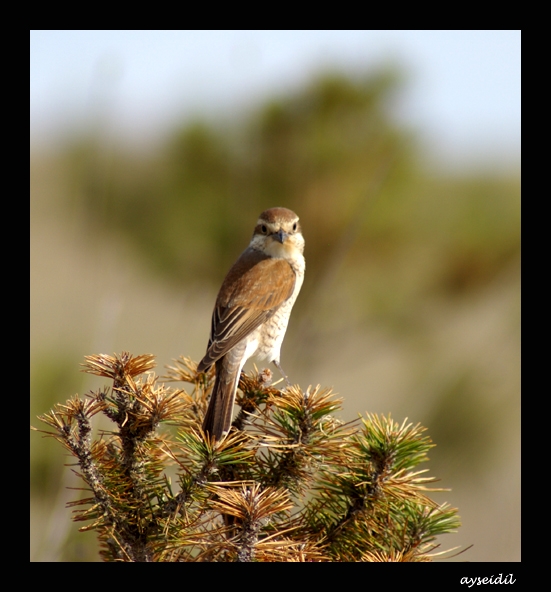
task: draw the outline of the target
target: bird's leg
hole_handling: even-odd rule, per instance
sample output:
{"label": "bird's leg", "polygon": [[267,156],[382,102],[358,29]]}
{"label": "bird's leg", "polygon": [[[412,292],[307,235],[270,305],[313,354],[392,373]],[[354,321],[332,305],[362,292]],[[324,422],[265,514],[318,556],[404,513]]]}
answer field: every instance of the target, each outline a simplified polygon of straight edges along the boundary
{"label": "bird's leg", "polygon": [[288,387],[292,386],[291,385],[289,380],[287,376],[283,370],[278,360],[273,360],[273,362],[276,367],[279,371],[285,380]]}

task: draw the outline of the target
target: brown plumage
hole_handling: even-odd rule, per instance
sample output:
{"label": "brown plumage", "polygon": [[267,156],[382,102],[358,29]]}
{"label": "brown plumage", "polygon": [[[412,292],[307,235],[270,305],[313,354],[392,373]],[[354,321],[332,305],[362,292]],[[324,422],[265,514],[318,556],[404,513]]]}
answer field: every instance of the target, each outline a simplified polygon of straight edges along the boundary
{"label": "brown plumage", "polygon": [[216,364],[216,379],[203,427],[204,431],[220,439],[230,430],[235,395],[242,367],[248,358],[255,355],[261,359],[265,358],[279,366],[280,350],[292,307],[302,284],[304,273],[304,242],[296,214],[285,208],[272,208],[260,214],[250,243],[229,271],[221,286],[213,312],[210,338],[206,353],[198,366],[198,371],[206,371],[212,364]]}

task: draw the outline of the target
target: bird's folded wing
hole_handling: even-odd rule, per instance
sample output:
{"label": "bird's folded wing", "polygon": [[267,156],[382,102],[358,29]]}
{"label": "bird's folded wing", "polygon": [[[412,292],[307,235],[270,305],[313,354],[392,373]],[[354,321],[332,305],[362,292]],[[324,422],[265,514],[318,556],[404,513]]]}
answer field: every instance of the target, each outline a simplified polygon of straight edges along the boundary
{"label": "bird's folded wing", "polygon": [[227,275],[220,290],[213,315],[210,340],[206,355],[200,363],[198,369],[203,371],[224,355],[245,337],[270,318],[293,293],[296,279],[295,273],[288,262],[284,259],[266,257],[261,254],[253,260],[246,250]]}

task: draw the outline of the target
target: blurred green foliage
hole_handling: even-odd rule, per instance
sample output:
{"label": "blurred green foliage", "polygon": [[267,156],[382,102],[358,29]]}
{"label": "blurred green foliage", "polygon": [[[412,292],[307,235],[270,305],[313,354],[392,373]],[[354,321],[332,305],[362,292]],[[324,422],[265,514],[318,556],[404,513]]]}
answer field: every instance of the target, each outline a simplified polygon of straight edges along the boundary
{"label": "blurred green foliage", "polygon": [[[81,141],[68,152],[69,167],[86,208],[86,215],[130,236],[146,261],[167,274],[169,281],[182,283],[223,273],[246,244],[257,215],[266,208],[279,205],[296,209],[303,221],[311,255],[330,250],[335,237],[346,224],[380,160],[400,149],[403,139],[386,114],[383,104],[397,86],[396,76],[387,72],[357,82],[336,76],[325,77],[295,96],[272,101],[248,119],[227,127],[194,121],[173,134],[160,153],[150,157],[139,157],[128,152],[114,152],[110,164],[93,153],[105,148]],[[311,256],[311,267],[315,268],[318,257]]]}
{"label": "blurred green foliage", "polygon": [[[357,302],[360,316],[369,310],[384,314],[403,309],[404,302],[415,302],[415,295],[430,292],[459,293],[492,277],[519,252],[519,179],[448,177],[428,174],[417,155],[413,135],[395,123],[385,106],[400,89],[401,75],[387,68],[359,80],[328,74],[294,95],[273,100],[248,117],[227,125],[195,121],[181,127],[155,155],[138,155],[128,150],[113,149],[111,155],[104,155],[105,147],[87,139],[67,150],[68,165],[88,222],[125,234],[139,251],[141,260],[174,284],[183,285],[195,280],[218,282],[246,244],[258,213],[275,205],[292,208],[301,216],[307,247],[308,271],[303,296],[298,304],[305,307],[312,284],[339,277]],[[401,286],[399,300],[393,299],[397,286]],[[371,283],[374,273],[380,286]]]}

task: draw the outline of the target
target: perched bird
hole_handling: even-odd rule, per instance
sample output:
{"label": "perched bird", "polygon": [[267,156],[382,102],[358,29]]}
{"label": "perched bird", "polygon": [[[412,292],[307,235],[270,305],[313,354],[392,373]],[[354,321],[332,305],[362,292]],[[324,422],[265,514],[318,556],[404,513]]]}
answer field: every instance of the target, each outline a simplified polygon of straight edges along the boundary
{"label": "perched bird", "polygon": [[249,245],[230,269],[223,282],[217,297],[212,317],[211,332],[206,354],[198,365],[198,371],[203,372],[216,364],[216,379],[203,425],[203,430],[218,439],[225,437],[231,426],[234,400],[242,368],[247,360],[253,356],[273,362],[287,380],[286,376],[280,365],[280,351],[292,308],[303,283],[305,264],[303,255],[304,243],[298,216],[288,208],[276,207],[262,212],[258,219]]}

